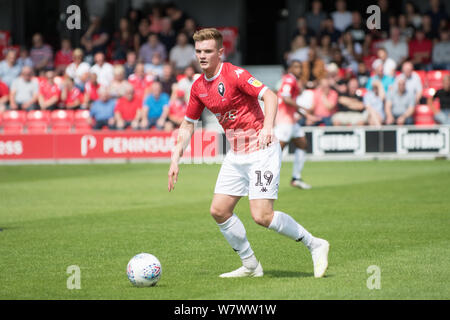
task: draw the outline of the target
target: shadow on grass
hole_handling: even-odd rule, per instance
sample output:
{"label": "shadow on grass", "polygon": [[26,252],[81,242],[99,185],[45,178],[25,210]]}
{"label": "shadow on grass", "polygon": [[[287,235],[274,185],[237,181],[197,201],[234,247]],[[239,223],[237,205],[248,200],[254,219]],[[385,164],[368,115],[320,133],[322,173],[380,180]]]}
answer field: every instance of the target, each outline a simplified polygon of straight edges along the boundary
{"label": "shadow on grass", "polygon": [[283,270],[264,270],[264,275],[269,277],[278,278],[301,278],[312,277],[315,275],[311,272],[308,273],[306,272],[289,271]]}

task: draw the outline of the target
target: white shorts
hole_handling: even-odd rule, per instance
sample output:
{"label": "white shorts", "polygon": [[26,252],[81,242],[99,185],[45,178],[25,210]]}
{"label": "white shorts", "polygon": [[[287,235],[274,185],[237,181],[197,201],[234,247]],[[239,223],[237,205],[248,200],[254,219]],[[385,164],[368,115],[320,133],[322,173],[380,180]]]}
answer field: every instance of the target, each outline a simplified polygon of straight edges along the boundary
{"label": "white shorts", "polygon": [[278,141],[272,143],[269,147],[247,154],[237,154],[230,150],[225,157],[220,170],[217,180],[214,193],[238,196],[248,196],[249,200],[258,199],[277,199],[279,186],[282,155],[281,147]]}
{"label": "white shorts", "polygon": [[301,127],[298,123],[288,124],[290,123],[281,123],[277,125],[276,125],[274,129],[274,133],[278,140],[284,142],[288,142],[292,139],[298,138],[301,137],[305,137],[305,133]]}

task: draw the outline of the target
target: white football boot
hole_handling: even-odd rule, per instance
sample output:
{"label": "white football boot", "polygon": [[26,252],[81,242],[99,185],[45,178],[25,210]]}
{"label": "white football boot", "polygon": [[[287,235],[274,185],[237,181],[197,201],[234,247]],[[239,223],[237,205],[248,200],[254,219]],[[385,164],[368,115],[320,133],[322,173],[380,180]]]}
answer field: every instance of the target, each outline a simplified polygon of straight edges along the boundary
{"label": "white football boot", "polygon": [[258,266],[253,270],[247,268],[247,267],[243,266],[233,271],[226,273],[220,275],[219,277],[223,278],[227,278],[248,277],[262,277],[263,275],[263,269],[260,262],[259,264],[258,262]]}
{"label": "white football boot", "polygon": [[314,277],[319,278],[323,277],[327,269],[328,265],[328,254],[330,245],[326,240],[318,238],[313,238],[313,242],[310,250],[312,257],[314,268]]}
{"label": "white football boot", "polygon": [[296,187],[298,188],[307,190],[312,188],[311,185],[308,184],[301,179],[293,179],[291,182],[291,186]]}

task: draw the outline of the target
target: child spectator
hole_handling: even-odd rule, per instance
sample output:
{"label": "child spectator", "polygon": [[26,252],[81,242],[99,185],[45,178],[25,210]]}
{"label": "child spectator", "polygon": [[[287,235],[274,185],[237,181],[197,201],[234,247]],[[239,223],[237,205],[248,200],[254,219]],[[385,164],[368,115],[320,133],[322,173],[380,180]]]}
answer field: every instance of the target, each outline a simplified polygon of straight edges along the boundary
{"label": "child spectator", "polygon": [[179,127],[184,118],[186,112],[187,104],[185,100],[185,92],[182,90],[177,90],[175,94],[175,98],[170,100],[167,120],[168,119],[165,123],[164,130],[167,131],[171,131]]}

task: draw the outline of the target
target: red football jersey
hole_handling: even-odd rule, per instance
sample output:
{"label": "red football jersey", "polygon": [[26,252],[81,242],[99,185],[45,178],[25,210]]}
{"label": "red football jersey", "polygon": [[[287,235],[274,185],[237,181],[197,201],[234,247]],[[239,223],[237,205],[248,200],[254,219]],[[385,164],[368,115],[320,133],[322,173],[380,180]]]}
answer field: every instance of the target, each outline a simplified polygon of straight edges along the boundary
{"label": "red football jersey", "polygon": [[154,80],[153,76],[147,75],[143,78],[139,78],[136,74],[131,74],[128,78],[128,82],[134,87],[134,91],[135,95],[139,97],[142,100],[144,97],[145,92],[147,88],[149,88],[152,84]]}
{"label": "red football jersey", "polygon": [[66,101],[65,99],[64,103],[66,106],[73,103],[78,99],[79,99],[81,105],[83,102],[83,95],[79,89],[75,87],[71,89],[67,94]]}
{"label": "red football jersey", "polygon": [[282,81],[280,88],[277,93],[278,97],[278,101],[279,107],[276,120],[276,124],[283,123],[291,123],[291,124],[296,122],[295,115],[297,108],[288,105],[283,101],[282,97],[290,97],[295,101],[297,97],[300,93],[300,89],[298,85],[296,77],[290,73],[283,76]]}
{"label": "red football jersey", "polygon": [[186,112],[185,119],[191,122],[198,121],[205,107],[211,111],[216,117],[223,128],[232,148],[236,152],[251,152],[259,149],[257,138],[260,130],[262,129],[264,121],[264,113],[258,101],[268,88],[255,78],[246,70],[235,66],[229,63],[222,63],[218,73],[213,77],[208,79],[204,74],[195,81],[192,86],[189,102]]}
{"label": "red football jersey", "polygon": [[44,98],[46,100],[47,100],[55,96],[58,96],[59,99],[61,92],[61,91],[56,83],[51,84],[47,81],[42,83],[40,87],[40,95],[41,93]]}

